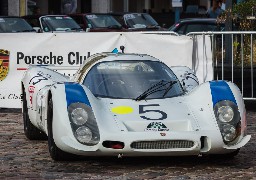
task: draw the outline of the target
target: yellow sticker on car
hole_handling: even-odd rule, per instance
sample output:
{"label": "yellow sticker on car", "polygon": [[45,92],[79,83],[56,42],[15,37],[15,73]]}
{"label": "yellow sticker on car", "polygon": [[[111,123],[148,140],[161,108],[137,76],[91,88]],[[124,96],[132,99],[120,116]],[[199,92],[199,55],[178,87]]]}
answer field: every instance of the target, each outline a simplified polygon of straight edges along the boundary
{"label": "yellow sticker on car", "polygon": [[133,108],[129,106],[119,106],[112,108],[111,111],[116,114],[129,114],[133,112]]}

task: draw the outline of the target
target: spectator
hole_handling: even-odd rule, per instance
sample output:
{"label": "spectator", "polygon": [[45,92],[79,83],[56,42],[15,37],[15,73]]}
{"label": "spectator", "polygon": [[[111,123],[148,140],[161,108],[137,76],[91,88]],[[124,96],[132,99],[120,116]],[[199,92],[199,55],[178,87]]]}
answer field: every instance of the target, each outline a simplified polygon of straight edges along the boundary
{"label": "spectator", "polygon": [[35,7],[34,7],[33,11],[33,15],[40,15],[41,13],[41,9],[37,6]]}
{"label": "spectator", "polygon": [[222,1],[220,0],[214,0],[213,3],[212,7],[209,8],[207,12],[208,17],[211,18],[216,18],[224,11],[221,9]]}
{"label": "spectator", "polygon": [[77,5],[77,0],[62,0],[61,3],[61,10],[62,14],[71,14],[76,13]]}
{"label": "spectator", "polygon": [[221,5],[221,9],[225,11],[226,7],[225,8],[226,4],[226,0],[223,0]]}

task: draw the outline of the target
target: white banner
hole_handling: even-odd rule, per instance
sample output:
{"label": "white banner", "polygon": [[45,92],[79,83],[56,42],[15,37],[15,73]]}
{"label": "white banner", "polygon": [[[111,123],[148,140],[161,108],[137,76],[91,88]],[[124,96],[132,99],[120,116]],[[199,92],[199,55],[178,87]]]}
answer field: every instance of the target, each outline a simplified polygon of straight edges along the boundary
{"label": "white banner", "polygon": [[51,65],[51,68],[55,69],[59,69],[68,75],[72,75],[82,62],[92,54],[104,52],[111,52],[112,50],[121,46],[125,46],[125,53],[135,53],[148,54],[157,58],[164,62],[169,66],[178,66],[183,65],[192,68],[192,60],[193,42],[190,37],[182,36],[177,36],[162,34],[146,34],[138,32],[129,32],[125,33],[115,32],[99,33],[44,33],[0,34],[0,108],[21,108],[21,80],[26,68],[31,64],[38,65]]}
{"label": "white banner", "polygon": [[202,83],[213,79],[213,70],[212,53],[211,40],[209,35],[197,35],[193,37],[194,42],[193,49],[193,65],[192,69],[196,72],[200,85]]}

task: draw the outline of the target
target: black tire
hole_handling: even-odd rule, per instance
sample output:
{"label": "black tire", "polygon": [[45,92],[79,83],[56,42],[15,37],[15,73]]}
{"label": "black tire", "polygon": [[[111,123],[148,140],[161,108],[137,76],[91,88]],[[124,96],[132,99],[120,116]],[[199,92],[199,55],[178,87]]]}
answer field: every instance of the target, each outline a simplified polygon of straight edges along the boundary
{"label": "black tire", "polygon": [[53,160],[58,161],[63,161],[70,160],[75,156],[69,153],[65,152],[58,148],[54,141],[53,134],[53,130],[52,126],[53,120],[53,105],[52,98],[50,98],[48,104],[47,119],[48,137],[48,146],[50,155]]}
{"label": "black tire", "polygon": [[237,154],[238,156],[238,154],[240,150],[240,148],[238,149],[233,152],[226,154],[222,155],[229,159],[231,159],[235,157]]}
{"label": "black tire", "polygon": [[26,94],[24,88],[23,89],[23,116],[24,130],[25,136],[30,140],[47,140],[47,138],[46,134],[42,131],[40,130],[31,123],[28,113],[27,102],[26,98]]}

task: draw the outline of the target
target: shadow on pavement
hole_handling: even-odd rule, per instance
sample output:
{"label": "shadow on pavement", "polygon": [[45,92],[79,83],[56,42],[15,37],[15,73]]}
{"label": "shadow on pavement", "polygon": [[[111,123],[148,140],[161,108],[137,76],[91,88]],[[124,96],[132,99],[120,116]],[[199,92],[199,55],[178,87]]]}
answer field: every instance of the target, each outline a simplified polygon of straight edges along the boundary
{"label": "shadow on pavement", "polygon": [[251,111],[255,112],[256,110],[256,101],[250,100],[245,100],[245,106],[247,111]]}

